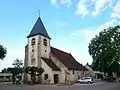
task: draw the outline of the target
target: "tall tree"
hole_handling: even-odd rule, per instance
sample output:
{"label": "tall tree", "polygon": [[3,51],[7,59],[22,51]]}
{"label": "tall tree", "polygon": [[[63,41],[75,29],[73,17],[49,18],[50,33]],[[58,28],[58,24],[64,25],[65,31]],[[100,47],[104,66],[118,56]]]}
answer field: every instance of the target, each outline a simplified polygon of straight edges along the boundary
{"label": "tall tree", "polygon": [[5,57],[7,53],[7,52],[6,48],[2,47],[4,46],[0,44],[0,58],[2,61]]}
{"label": "tall tree", "polygon": [[118,67],[113,67],[115,66],[119,66],[118,63],[119,65],[120,57],[120,26],[116,26],[114,27],[110,27],[106,29],[105,29],[98,34],[100,35],[96,35],[95,38],[92,39],[88,47],[89,49],[89,54],[92,56],[93,60],[92,65],[94,70],[98,70],[103,72],[106,73],[118,72]]}

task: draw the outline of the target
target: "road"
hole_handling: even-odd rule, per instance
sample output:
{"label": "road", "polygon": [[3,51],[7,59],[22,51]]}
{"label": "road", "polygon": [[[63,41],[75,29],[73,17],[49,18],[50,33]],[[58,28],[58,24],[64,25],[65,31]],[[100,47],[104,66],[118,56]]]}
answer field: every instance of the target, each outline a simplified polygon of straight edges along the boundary
{"label": "road", "polygon": [[102,83],[87,85],[89,84],[85,85],[81,84],[83,85],[70,85],[72,86],[68,85],[63,86],[65,85],[17,85],[9,84],[5,84],[1,83],[3,84],[0,83],[0,90],[120,90],[120,84],[110,83]]}

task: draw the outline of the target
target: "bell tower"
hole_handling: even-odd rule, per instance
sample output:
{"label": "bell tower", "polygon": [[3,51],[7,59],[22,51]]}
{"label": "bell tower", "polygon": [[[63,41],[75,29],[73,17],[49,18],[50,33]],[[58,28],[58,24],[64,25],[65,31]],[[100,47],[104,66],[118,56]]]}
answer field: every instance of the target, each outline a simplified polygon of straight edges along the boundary
{"label": "bell tower", "polygon": [[39,16],[36,22],[29,35],[27,36],[28,40],[28,66],[39,66],[42,64],[40,63],[41,57],[45,58],[49,58],[50,52],[51,51],[50,48],[50,39],[51,39],[48,34],[40,17]]}

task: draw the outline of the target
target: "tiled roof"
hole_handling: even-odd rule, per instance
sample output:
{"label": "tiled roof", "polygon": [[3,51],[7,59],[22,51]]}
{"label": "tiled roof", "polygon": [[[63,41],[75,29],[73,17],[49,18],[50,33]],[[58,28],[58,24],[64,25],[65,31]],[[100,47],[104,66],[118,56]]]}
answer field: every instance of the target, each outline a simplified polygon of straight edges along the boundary
{"label": "tiled roof", "polygon": [[42,35],[48,38],[50,38],[44,26],[40,17],[39,17],[36,22],[31,32],[30,33],[27,37],[27,38],[30,37],[37,35]]}
{"label": "tiled roof", "polygon": [[85,67],[74,59],[74,57],[70,54],[65,52],[52,47],[51,48],[51,53],[62,63],[70,70],[85,70]]}
{"label": "tiled roof", "polygon": [[89,71],[84,65],[83,67],[83,71]]}
{"label": "tiled roof", "polygon": [[93,67],[87,63],[86,65],[90,67]]}
{"label": "tiled roof", "polygon": [[53,63],[51,59],[43,58],[42,56],[42,58],[45,62],[45,63],[51,67],[53,69],[51,70],[60,71],[60,69]]}

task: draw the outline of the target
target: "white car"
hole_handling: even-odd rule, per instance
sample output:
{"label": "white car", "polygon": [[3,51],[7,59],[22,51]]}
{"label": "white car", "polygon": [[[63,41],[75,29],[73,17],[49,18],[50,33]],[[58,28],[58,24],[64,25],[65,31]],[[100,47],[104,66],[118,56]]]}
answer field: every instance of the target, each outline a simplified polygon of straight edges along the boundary
{"label": "white car", "polygon": [[90,77],[85,77],[83,78],[78,80],[77,82],[80,83],[90,83],[88,84],[93,83],[93,79]]}

